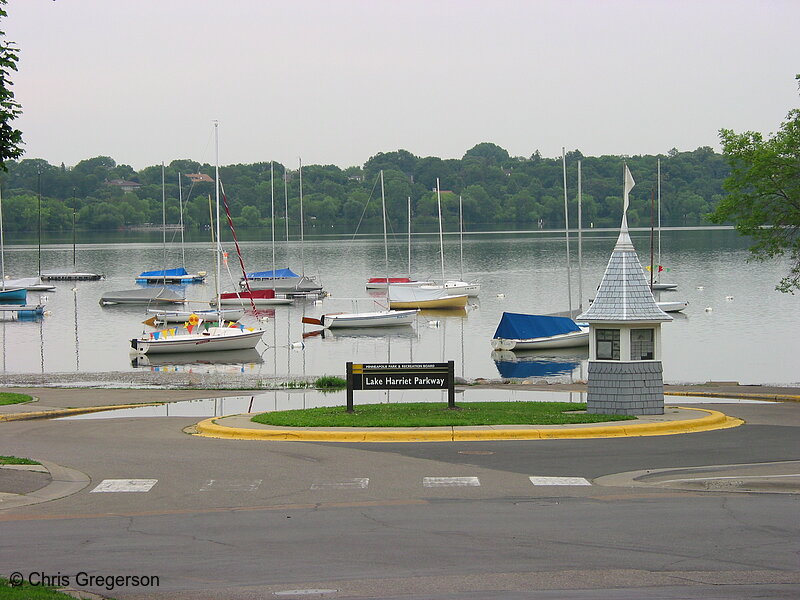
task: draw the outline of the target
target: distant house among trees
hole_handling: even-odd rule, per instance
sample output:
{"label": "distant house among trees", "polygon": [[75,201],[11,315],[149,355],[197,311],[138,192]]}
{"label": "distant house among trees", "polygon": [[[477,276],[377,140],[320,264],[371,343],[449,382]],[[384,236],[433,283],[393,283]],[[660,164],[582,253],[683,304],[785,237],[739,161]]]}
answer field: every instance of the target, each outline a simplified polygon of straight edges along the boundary
{"label": "distant house among trees", "polygon": [[124,192],[131,192],[135,191],[141,187],[141,184],[136,182],[119,179],[112,180],[106,180],[105,184],[109,186],[117,187]]}
{"label": "distant house among trees", "polygon": [[200,173],[196,173],[194,174],[186,174],[185,176],[193,183],[208,182],[212,183],[215,181],[209,175]]}

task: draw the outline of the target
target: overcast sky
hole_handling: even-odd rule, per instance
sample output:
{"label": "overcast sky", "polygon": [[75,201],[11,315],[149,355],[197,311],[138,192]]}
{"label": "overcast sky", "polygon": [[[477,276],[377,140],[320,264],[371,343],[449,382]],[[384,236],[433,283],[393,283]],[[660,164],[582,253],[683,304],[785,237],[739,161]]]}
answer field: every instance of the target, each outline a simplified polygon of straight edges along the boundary
{"label": "overcast sky", "polygon": [[800,0],[154,0],[9,0],[0,29],[19,47],[20,57],[12,88],[24,111],[14,125],[23,131],[26,158],[42,158],[58,166],[105,154],[137,169],[183,157],[214,163],[212,120],[220,121],[220,164],[278,161],[293,167],[301,156],[304,164],[361,165],[376,153],[405,149],[417,155],[459,158],[477,142],[494,142],[516,156],[559,156],[562,146],[590,155],[651,154],[709,146],[718,149],[719,128],[774,132],[790,109],[800,106],[795,73],[800,72]]}

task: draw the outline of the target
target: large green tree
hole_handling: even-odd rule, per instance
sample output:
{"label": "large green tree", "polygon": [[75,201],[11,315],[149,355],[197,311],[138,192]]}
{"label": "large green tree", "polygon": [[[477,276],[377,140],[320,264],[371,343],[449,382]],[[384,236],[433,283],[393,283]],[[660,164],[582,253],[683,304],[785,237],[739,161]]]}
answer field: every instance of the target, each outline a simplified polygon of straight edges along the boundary
{"label": "large green tree", "polygon": [[[0,30],[0,169],[7,171],[6,161],[18,158],[22,155],[22,132],[12,127],[11,122],[21,114],[21,106],[15,101],[13,92],[11,90],[10,72],[17,70],[18,55],[14,43],[5,40],[5,33]],[[7,16],[4,6],[7,0],[0,0],[0,18]]]}
{"label": "large green tree", "polygon": [[800,290],[800,108],[790,111],[778,132],[765,139],[759,132],[736,133],[726,128],[720,131],[724,154],[731,168],[731,172],[724,185],[728,193],[720,202],[709,218],[716,223],[733,222],[739,233],[752,237],[755,243],[750,249],[753,257],[759,260],[766,260],[781,256],[788,256],[790,260],[789,272],[775,288],[788,294]]}

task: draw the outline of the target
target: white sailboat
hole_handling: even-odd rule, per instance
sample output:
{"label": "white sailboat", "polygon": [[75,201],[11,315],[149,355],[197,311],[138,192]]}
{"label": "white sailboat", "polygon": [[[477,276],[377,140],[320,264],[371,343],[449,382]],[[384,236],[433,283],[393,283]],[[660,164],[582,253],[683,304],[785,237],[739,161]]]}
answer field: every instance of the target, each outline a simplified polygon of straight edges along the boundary
{"label": "white sailboat", "polygon": [[440,237],[440,248],[442,267],[442,284],[426,285],[420,286],[425,289],[442,289],[451,294],[465,294],[469,297],[478,297],[481,287],[480,283],[463,281],[463,217],[461,196],[459,196],[459,227],[461,259],[461,279],[457,280],[446,280],[444,274],[444,255],[442,229],[441,197],[438,177],[437,180],[437,197]]}
{"label": "white sailboat", "polygon": [[677,284],[665,283],[659,282],[660,275],[663,268],[661,264],[661,170],[660,159],[658,159],[657,164],[658,212],[658,248],[657,263],[655,267],[651,264],[651,269],[655,268],[654,280],[651,286],[651,291],[671,291],[677,289]]}
{"label": "white sailboat", "polygon": [[[136,278],[136,282],[150,284],[162,284],[173,283],[177,284],[194,283],[201,283],[205,281],[207,274],[202,271],[195,273],[188,273],[184,267],[167,269],[166,267],[159,270],[154,270],[142,272]],[[162,162],[162,221],[163,243],[163,258],[165,264],[167,255],[166,232],[166,195],[165,168]],[[180,204],[181,225],[180,229],[183,236],[182,213],[182,196],[179,200]],[[180,189],[180,175],[179,177],[179,191]]]}
{"label": "white sailboat", "polygon": [[381,289],[386,289],[390,285],[397,286],[418,287],[422,285],[431,285],[435,282],[426,280],[418,280],[411,277],[411,227],[412,223],[411,204],[411,197],[409,196],[407,200],[408,210],[408,275],[405,277],[392,277],[388,276],[382,277],[373,277],[368,280],[365,287],[372,290]]}
{"label": "white sailboat", "polygon": [[[265,331],[258,328],[246,328],[238,323],[226,327],[219,313],[216,313],[216,326],[197,319],[196,324],[189,323],[186,334],[178,334],[176,328],[147,333],[131,340],[131,352],[137,354],[203,352],[254,349]],[[220,207],[219,196],[220,190],[218,144],[218,123],[214,122],[215,138],[216,221],[216,275],[215,279],[217,302],[219,306],[220,289],[219,282],[221,267],[222,249],[220,237]]]}
{"label": "white sailboat", "polygon": [[[402,310],[393,310],[390,303],[390,309],[377,311],[323,314],[319,319],[305,317],[301,320],[305,323],[319,325],[325,328],[346,328],[379,327],[409,325],[413,323],[418,311],[417,307],[412,307]],[[385,269],[388,274],[388,247],[383,170],[380,174],[384,240],[385,252]],[[387,275],[386,280],[390,279]]]}

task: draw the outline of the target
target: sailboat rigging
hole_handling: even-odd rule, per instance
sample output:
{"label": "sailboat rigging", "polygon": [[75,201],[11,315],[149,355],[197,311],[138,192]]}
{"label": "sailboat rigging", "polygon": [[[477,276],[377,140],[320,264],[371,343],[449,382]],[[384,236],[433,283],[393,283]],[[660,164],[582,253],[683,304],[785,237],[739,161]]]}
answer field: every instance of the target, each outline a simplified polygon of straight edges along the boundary
{"label": "sailboat rigging", "polygon": [[[265,331],[259,328],[246,328],[240,324],[232,324],[226,327],[220,313],[217,312],[216,324],[204,323],[194,314],[187,323],[188,334],[176,334],[176,328],[142,334],[139,338],[131,339],[131,352],[138,354],[168,353],[181,352],[203,352],[225,350],[242,350],[255,348]],[[215,278],[215,292],[218,307],[220,303],[220,278],[222,255],[223,253],[220,234],[220,198],[221,184],[219,172],[218,123],[214,121],[215,143],[215,197],[216,201]]]}
{"label": "sailboat rigging", "polygon": [[[325,328],[350,328],[379,327],[405,325],[410,325],[416,316],[418,311],[415,307],[402,310],[383,310],[379,311],[323,314],[319,319],[305,317],[301,320],[307,324],[319,325]],[[384,250],[386,281],[388,281],[388,247],[383,170],[380,174],[383,224]]]}

